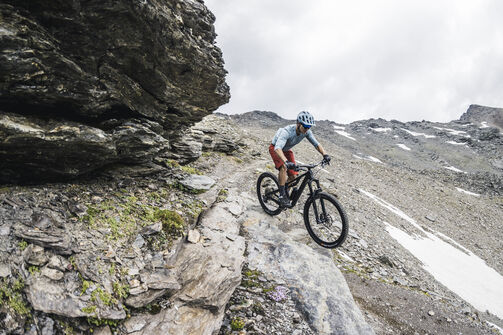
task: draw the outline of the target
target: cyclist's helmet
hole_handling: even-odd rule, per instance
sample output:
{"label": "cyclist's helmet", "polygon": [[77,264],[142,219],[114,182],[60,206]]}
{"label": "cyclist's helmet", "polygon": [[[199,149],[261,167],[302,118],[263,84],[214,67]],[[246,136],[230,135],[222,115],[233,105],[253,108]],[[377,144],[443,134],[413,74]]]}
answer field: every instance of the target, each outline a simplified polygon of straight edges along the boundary
{"label": "cyclist's helmet", "polygon": [[306,111],[303,111],[298,114],[297,121],[309,127],[313,126],[315,125],[314,118],[310,113]]}

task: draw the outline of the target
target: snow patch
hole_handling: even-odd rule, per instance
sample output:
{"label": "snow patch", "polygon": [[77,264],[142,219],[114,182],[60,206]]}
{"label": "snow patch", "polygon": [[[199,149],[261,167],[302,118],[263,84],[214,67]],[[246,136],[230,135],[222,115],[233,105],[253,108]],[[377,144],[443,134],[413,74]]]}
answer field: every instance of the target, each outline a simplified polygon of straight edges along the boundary
{"label": "snow patch", "polygon": [[481,124],[479,128],[482,129],[491,127],[487,124],[487,123],[486,121],[482,122],[481,123]]}
{"label": "snow patch", "polygon": [[[424,268],[440,282],[482,312],[488,311],[499,317],[503,317],[503,300],[501,294],[501,287],[503,287],[503,276],[489,266],[480,258],[461,245],[445,235],[436,232],[430,233],[421,228],[415,221],[400,210],[387,202],[368,192],[361,190],[359,191],[405,220],[421,231],[425,237],[416,234],[412,236],[384,221],[386,232],[423,263]],[[450,243],[443,240],[447,239]]]}
{"label": "snow patch", "polygon": [[338,250],[337,251],[341,256],[343,258],[351,262],[355,262],[352,258],[342,251]]}
{"label": "snow patch", "polygon": [[367,156],[365,159],[370,161],[383,164],[383,162],[377,158],[376,158],[372,156]]}
{"label": "snow patch", "polygon": [[387,132],[393,130],[390,128],[372,128],[370,129],[376,132]]}
{"label": "snow patch", "polygon": [[343,126],[333,125],[334,129],[339,130],[345,130],[345,127]]}
{"label": "snow patch", "polygon": [[412,131],[402,128],[400,128],[404,131],[412,135],[412,136],[419,137],[417,136],[422,136],[426,138],[434,138],[437,136],[433,135],[428,135],[428,134],[412,132]]}
{"label": "snow patch", "polygon": [[384,164],[381,160],[372,156],[367,156],[363,157],[355,154],[351,155],[355,158],[363,160],[371,161],[372,162]]}
{"label": "snow patch", "polygon": [[460,142],[451,141],[447,141],[446,143],[454,145],[466,145],[466,143]]}
{"label": "snow patch", "polygon": [[468,191],[464,190],[465,189],[457,188],[456,186],[456,189],[460,192],[470,195],[478,197],[481,195],[479,194]]}
{"label": "snow patch", "polygon": [[457,136],[462,136],[469,137],[471,136],[467,134],[466,131],[450,129],[451,128],[433,127],[434,128],[439,130],[448,132],[449,134]]}
{"label": "snow patch", "polygon": [[445,169],[451,170],[455,172],[462,173],[467,173],[455,167],[451,166],[444,166]]}
{"label": "snow patch", "polygon": [[404,150],[410,151],[411,149],[404,144],[397,144],[397,146]]}
{"label": "snow patch", "polygon": [[350,136],[350,134],[344,131],[340,130],[335,130],[336,134],[337,132],[338,134],[348,138],[352,140],[356,141],[356,139]]}

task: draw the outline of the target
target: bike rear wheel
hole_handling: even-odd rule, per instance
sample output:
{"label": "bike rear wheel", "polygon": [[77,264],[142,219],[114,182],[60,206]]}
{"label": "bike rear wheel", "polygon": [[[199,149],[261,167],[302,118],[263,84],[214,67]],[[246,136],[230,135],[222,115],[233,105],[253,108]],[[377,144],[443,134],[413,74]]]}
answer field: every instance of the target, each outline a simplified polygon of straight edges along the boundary
{"label": "bike rear wheel", "polygon": [[320,192],[307,200],[304,209],[304,221],[308,232],[316,243],[326,248],[334,248],[340,246],[347,237],[349,226],[348,220],[345,212],[334,196],[323,192]]}
{"label": "bike rear wheel", "polygon": [[278,199],[279,195],[279,185],[277,177],[271,173],[267,172],[263,172],[259,177],[257,181],[257,195],[261,206],[266,213],[270,215],[275,215],[279,214],[282,210]]}

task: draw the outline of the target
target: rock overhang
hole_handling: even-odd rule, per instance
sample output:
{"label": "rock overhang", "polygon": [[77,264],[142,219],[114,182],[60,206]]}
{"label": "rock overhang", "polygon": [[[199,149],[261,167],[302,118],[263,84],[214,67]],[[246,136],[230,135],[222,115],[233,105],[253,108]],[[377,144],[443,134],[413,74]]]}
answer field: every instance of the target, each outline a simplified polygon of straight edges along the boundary
{"label": "rock overhang", "polygon": [[[0,116],[24,118],[27,123],[57,121],[64,127],[69,123],[78,123],[110,136],[126,123],[156,123],[153,132],[167,139],[201,119],[229,100],[229,88],[225,81],[222,53],[215,44],[214,17],[201,1],[154,1],[133,3],[126,1],[59,2],[27,1],[8,1],[0,6],[2,20],[0,27],[0,75],[1,81]],[[29,155],[20,160],[13,155],[5,127],[0,132],[0,150],[13,170],[37,170],[46,163],[29,164]],[[29,139],[30,132],[25,135],[24,148],[17,147],[21,152],[30,148],[44,156],[59,156],[52,146],[44,146],[38,137]],[[89,161],[94,158],[84,156],[88,150],[80,150],[78,144],[74,143],[74,151],[82,151],[82,161]],[[78,175],[87,171],[76,164],[71,175]],[[3,182],[10,182],[15,174],[1,177]],[[142,156],[144,147],[140,146],[134,156]],[[147,159],[156,150],[148,149],[144,155]],[[67,176],[65,171],[52,174],[56,176]],[[158,141],[150,141],[152,146],[158,146]],[[121,159],[114,156],[110,163]],[[138,142],[134,135],[130,140]],[[90,164],[96,167],[104,164]]]}

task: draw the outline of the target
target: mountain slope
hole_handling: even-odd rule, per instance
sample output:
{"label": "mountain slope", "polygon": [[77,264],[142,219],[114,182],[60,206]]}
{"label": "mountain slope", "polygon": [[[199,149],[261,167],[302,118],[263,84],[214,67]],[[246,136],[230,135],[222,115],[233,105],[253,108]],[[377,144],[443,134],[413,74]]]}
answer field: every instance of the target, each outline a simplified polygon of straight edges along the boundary
{"label": "mountain slope", "polygon": [[[327,121],[319,121],[312,131],[334,159],[327,173],[321,173],[323,187],[337,195],[347,210],[351,224],[350,239],[333,255],[344,273],[353,293],[377,333],[412,333],[412,329],[422,329],[426,333],[491,333],[485,321],[501,325],[501,303],[497,302],[503,273],[501,217],[503,213],[503,205],[501,181],[502,171],[497,162],[502,153],[501,132],[460,121],[444,124],[425,122],[403,123],[381,119],[355,122],[346,126]],[[251,136],[257,136],[265,148],[278,127],[293,123],[264,112],[253,112],[231,117]],[[293,149],[298,160],[305,162],[315,162],[320,157],[308,143],[302,143]],[[480,299],[476,287],[486,287],[493,294]],[[295,224],[303,224],[300,217],[295,220]],[[264,150],[265,161],[269,154]],[[487,310],[494,315],[483,313]],[[442,274],[444,268],[450,270]],[[424,251],[431,250],[431,255]]]}

